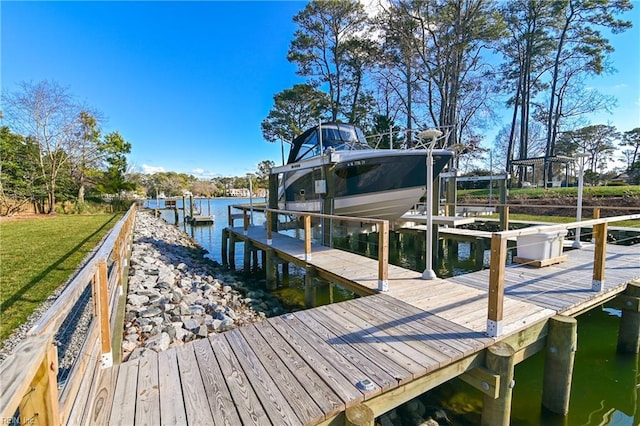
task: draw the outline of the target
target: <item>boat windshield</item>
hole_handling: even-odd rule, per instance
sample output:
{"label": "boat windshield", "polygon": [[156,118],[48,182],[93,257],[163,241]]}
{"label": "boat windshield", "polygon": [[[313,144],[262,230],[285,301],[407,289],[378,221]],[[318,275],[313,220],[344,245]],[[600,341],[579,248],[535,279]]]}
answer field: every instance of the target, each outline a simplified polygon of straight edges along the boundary
{"label": "boat windshield", "polygon": [[322,133],[322,141],[319,137],[318,126],[310,130],[300,136],[297,141],[294,141],[294,145],[289,157],[289,163],[299,161],[318,156],[330,149],[337,151],[371,149],[367,142],[362,130],[351,125],[332,123],[320,126]]}

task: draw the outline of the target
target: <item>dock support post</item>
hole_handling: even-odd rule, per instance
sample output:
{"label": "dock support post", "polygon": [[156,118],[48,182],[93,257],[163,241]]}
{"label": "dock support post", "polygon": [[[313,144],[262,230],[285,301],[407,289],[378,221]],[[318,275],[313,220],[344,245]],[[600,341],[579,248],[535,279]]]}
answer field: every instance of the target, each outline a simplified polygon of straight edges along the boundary
{"label": "dock support post", "polygon": [[607,234],[607,223],[594,225],[593,232],[595,240],[594,261],[593,271],[592,290],[600,293],[604,289],[605,271],[606,250]]}
{"label": "dock support post", "polygon": [[253,267],[253,271],[257,271],[259,268],[259,264],[258,257],[259,259],[258,249],[252,247],[252,251]]}
{"label": "dock support post", "polygon": [[251,271],[252,248],[252,244],[249,240],[245,240],[244,243],[244,257],[243,261],[244,267],[243,265],[244,273],[248,275]]}
{"label": "dock support post", "polygon": [[486,394],[483,395],[483,404],[481,422],[482,426],[508,426],[510,422],[510,418],[512,394],[512,390],[515,384],[513,379],[514,375],[514,360],[515,350],[503,341],[489,347],[486,354],[486,367],[491,371],[499,375],[499,386],[498,397],[494,399],[490,396]]}
{"label": "dock support post", "polygon": [[316,303],[316,296],[317,290],[315,285],[315,281],[317,274],[316,268],[308,264],[305,268],[305,273],[304,284],[305,294],[304,298],[306,307],[315,307]]}
{"label": "dock support post", "polygon": [[285,288],[289,286],[289,262],[284,262],[282,265],[282,284]]}
{"label": "dock support post", "polygon": [[265,270],[266,274],[266,286],[267,290],[272,290],[277,288],[277,263],[273,262],[276,260],[276,255],[274,249],[269,249],[264,251],[266,258],[263,266]]}
{"label": "dock support post", "polygon": [[504,231],[508,231],[509,227],[509,206],[504,204],[500,206],[500,218],[501,230]]}
{"label": "dock support post", "polygon": [[345,412],[345,426],[374,426],[374,414],[372,410],[369,406],[363,404],[359,404],[351,407],[348,407]]}
{"label": "dock support post", "polygon": [[236,239],[233,233],[229,231],[229,264],[230,268],[234,270],[236,269],[235,260],[236,243]]}
{"label": "dock support post", "polygon": [[542,397],[542,406],[551,412],[565,416],[568,414],[575,352],[577,348],[577,320],[571,317],[557,315],[549,320],[549,333],[547,338]]}
{"label": "dock support post", "polygon": [[627,284],[627,288],[623,294],[614,299],[615,307],[622,310],[622,316],[619,327],[618,340],[617,349],[619,353],[625,353],[636,354],[640,353],[640,279]]}
{"label": "dock support post", "polygon": [[228,243],[229,233],[227,229],[226,228],[222,230],[221,245],[221,249],[222,265],[226,267],[228,266]]}
{"label": "dock support post", "polygon": [[504,299],[504,289],[505,267],[507,251],[507,239],[498,233],[492,235],[491,243],[490,274],[488,308],[487,333],[490,337],[496,337],[502,334],[503,307]]}

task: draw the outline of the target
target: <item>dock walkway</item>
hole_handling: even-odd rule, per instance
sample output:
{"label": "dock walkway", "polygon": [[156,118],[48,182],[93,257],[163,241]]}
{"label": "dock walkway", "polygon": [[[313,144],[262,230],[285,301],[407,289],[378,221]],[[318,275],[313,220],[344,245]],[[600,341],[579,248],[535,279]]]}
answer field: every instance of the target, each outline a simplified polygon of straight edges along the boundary
{"label": "dock walkway", "polygon": [[[506,342],[516,350],[515,361],[519,362],[541,347],[547,334],[547,320],[557,315],[575,315],[621,293],[629,282],[640,277],[640,256],[636,247],[607,246],[606,279],[603,292],[591,291],[593,252],[589,247],[569,252],[568,262],[540,269],[515,264],[506,269],[503,333],[495,339],[486,336],[488,270],[445,279],[422,280],[419,273],[389,265],[389,292],[378,294],[377,261],[339,250],[314,246],[312,258],[305,261],[304,241],[274,233],[272,243],[268,246],[265,229],[252,226],[245,236],[242,228],[229,228],[238,240],[249,240],[257,248],[277,250],[278,256],[313,266],[318,274],[374,295],[273,318],[102,370],[91,387],[90,405],[82,412],[83,423],[96,424],[315,424],[344,423],[345,410],[366,403],[376,416],[454,377],[477,383],[485,360],[486,349],[498,342]],[[483,376],[488,386],[486,393],[498,395],[497,383]]]}

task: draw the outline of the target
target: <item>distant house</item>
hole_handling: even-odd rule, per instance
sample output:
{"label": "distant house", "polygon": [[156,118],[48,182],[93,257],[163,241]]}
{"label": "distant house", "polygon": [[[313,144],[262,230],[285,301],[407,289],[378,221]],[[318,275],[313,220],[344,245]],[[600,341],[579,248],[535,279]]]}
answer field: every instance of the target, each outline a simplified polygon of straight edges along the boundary
{"label": "distant house", "polygon": [[622,173],[613,178],[612,177],[612,182],[627,183],[629,183],[629,175],[626,173]]}
{"label": "distant house", "polygon": [[230,188],[229,190],[228,188],[226,195],[230,197],[248,198],[250,195],[249,189],[247,188]]}

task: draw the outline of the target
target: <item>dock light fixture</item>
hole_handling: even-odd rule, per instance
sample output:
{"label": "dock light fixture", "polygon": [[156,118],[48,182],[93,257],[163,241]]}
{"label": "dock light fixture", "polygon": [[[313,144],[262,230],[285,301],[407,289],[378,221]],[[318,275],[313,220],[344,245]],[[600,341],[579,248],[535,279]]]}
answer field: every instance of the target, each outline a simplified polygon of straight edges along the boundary
{"label": "dock light fixture", "polygon": [[437,139],[444,134],[439,129],[425,129],[417,134],[420,139],[430,140],[427,149],[426,172],[426,198],[427,202],[426,239],[425,243],[426,249],[425,258],[426,266],[422,276],[423,279],[430,280],[438,278],[433,270],[433,188],[433,150]]}
{"label": "dock light fixture", "polygon": [[[587,159],[590,158],[590,154],[582,152],[584,153],[577,153],[574,159],[578,166],[578,193],[577,206],[576,221],[579,222],[582,220],[583,188],[584,186],[584,170],[586,163]],[[575,239],[572,245],[573,248],[578,249],[582,248],[582,243],[580,239],[581,233],[581,228],[577,227],[575,231]]]}
{"label": "dock light fixture", "polygon": [[255,175],[252,173],[247,173],[246,175],[248,179],[249,183],[249,190],[250,210],[250,225],[254,227],[253,210],[253,194],[252,183],[252,179]]}

